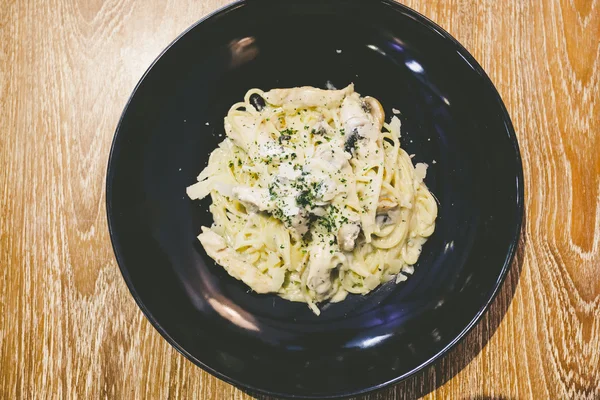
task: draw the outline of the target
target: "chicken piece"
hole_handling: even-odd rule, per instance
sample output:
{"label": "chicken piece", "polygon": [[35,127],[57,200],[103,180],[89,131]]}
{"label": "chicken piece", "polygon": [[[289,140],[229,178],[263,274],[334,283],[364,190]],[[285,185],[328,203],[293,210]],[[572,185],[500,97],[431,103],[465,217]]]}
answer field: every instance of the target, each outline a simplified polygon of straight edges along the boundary
{"label": "chicken piece", "polygon": [[368,96],[363,99],[355,92],[344,99],[341,112],[341,119],[345,123],[347,132],[356,130],[360,137],[376,138],[379,134],[382,128],[385,116],[384,110],[378,100]]}
{"label": "chicken piece", "polygon": [[266,211],[271,210],[273,206],[268,189],[255,188],[244,186],[237,186],[232,189],[233,198],[234,197],[243,204],[249,212]]}
{"label": "chicken piece", "polygon": [[353,250],[355,246],[356,240],[360,232],[360,226],[357,224],[345,224],[340,227],[337,236],[337,242],[341,250],[349,252]]}
{"label": "chicken piece", "polygon": [[368,112],[372,117],[373,121],[377,123],[379,131],[382,127],[385,119],[385,113],[381,104],[378,100],[370,96],[366,96],[363,101],[364,105]]}
{"label": "chicken piece", "polygon": [[344,99],[342,106],[340,115],[345,127],[346,132],[352,132],[356,130],[360,137],[364,137],[368,130],[361,129],[359,132],[358,128],[364,127],[371,122],[367,113],[365,113],[362,107],[359,95],[357,93],[353,93]]}
{"label": "chicken piece", "polygon": [[307,285],[309,289],[314,290],[318,301],[326,299],[333,289],[333,281],[331,275],[332,271],[336,268],[341,261],[340,257],[343,257],[342,253],[333,251],[333,248],[328,244],[315,243],[310,246],[308,254],[310,254],[307,266],[308,270]]}

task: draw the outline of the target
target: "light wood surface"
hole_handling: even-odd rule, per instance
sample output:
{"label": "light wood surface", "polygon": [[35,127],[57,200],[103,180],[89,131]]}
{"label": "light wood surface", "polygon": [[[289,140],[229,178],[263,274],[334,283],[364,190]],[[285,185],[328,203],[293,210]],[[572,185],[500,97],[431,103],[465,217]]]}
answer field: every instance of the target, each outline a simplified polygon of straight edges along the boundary
{"label": "light wood surface", "polygon": [[[0,398],[113,399],[246,399],[250,396],[200,370],[171,348],[144,318],[129,293],[118,270],[110,244],[105,217],[104,184],[108,151],[118,118],[133,87],[156,55],[185,28],[227,1],[169,0],[7,0],[0,2]],[[421,397],[440,399],[600,399],[600,0],[439,0],[433,1],[409,0],[405,3],[439,23],[465,45],[489,74],[501,94],[514,121],[522,152],[526,182],[526,221],[516,263],[489,313],[458,347],[436,366],[397,386],[366,398],[383,400]]]}

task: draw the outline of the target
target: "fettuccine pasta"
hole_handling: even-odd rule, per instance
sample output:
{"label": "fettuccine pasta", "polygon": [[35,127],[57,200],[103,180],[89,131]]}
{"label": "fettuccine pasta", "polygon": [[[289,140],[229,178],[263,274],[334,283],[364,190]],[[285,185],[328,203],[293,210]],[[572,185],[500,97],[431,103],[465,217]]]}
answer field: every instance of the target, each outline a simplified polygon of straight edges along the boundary
{"label": "fettuccine pasta", "polygon": [[242,281],[258,293],[275,293],[288,300],[306,302],[316,315],[320,313],[318,303],[328,300],[334,302],[343,300],[347,294],[366,294],[385,282],[395,279],[397,283],[407,279],[419,257],[422,246],[435,229],[437,203],[424,182],[427,164],[413,164],[411,158],[400,146],[400,120],[394,116],[389,124],[384,122],[384,112],[379,102],[371,97],[361,97],[350,85],[342,90],[323,90],[310,87],[275,89],[265,92],[255,88],[247,92],[243,102],[232,105],[224,122],[227,136],[211,154],[207,166],[198,177],[198,181],[186,190],[191,199],[202,199],[210,194],[212,201],[210,208],[214,222],[211,227],[203,227],[199,239],[207,253],[233,277]]}

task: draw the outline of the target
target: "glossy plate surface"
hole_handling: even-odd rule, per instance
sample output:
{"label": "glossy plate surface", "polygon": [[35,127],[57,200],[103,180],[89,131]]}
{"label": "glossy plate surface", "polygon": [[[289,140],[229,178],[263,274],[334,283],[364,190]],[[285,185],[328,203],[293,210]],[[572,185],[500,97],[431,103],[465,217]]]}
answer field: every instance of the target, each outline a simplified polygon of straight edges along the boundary
{"label": "glossy plate surface", "polygon": [[[137,303],[158,331],[190,360],[224,380],[253,391],[291,397],[335,397],[362,393],[399,381],[440,357],[476,323],[503,281],[515,251],[522,217],[523,197],[522,169],[516,138],[508,115],[496,90],[475,60],[446,32],[410,9],[389,1],[253,0],[232,4],[193,26],[164,52],[141,79],[122,116],[111,151],[107,179],[107,212],[112,241],[120,269]],[[388,283],[367,296],[351,296],[343,303],[324,305],[320,318],[313,315],[305,304],[292,303],[272,295],[256,295],[209,259],[196,239],[202,225],[210,225],[209,201],[191,202],[184,192],[206,164],[208,155],[224,137],[223,120],[229,107],[253,87],[265,89],[306,85],[324,87],[328,81],[340,88],[353,81],[359,93],[380,99],[390,119],[392,107],[401,111],[402,145],[416,161],[430,164],[426,183],[440,202],[436,231],[425,246],[414,275],[402,284]]]}

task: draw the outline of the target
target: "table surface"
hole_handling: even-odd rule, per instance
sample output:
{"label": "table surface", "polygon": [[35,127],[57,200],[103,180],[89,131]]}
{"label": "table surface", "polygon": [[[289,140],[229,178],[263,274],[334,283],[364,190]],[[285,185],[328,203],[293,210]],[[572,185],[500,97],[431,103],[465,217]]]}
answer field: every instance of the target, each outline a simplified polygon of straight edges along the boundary
{"label": "table surface", "polygon": [[[0,3],[0,398],[116,399],[137,398],[250,399],[247,394],[197,368],[167,344],[143,316],[124,284],[111,249],[105,216],[104,182],[108,153],[118,118],[137,80],[160,51],[195,20],[225,4],[226,0],[50,0],[46,1],[6,0]],[[481,322],[456,349],[435,366],[402,383],[364,399],[442,398],[449,399],[600,398],[600,72],[600,0],[540,0],[536,1],[450,0],[425,1],[409,0],[405,3],[437,22],[459,40],[485,68],[501,94],[512,117],[522,151],[525,176],[526,218],[516,261],[499,296]]]}

